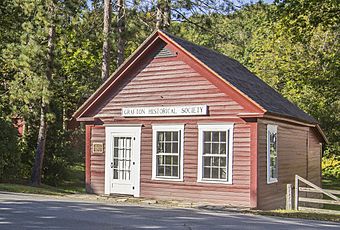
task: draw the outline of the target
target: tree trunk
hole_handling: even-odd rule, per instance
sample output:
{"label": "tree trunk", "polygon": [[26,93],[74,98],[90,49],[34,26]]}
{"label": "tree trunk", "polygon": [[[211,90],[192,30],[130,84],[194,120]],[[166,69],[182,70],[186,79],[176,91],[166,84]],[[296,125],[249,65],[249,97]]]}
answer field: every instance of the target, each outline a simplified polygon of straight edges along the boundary
{"label": "tree trunk", "polygon": [[103,48],[102,53],[103,51],[102,68],[102,80],[104,81],[109,77],[109,73],[110,51],[110,38],[111,18],[111,10],[112,6],[111,4],[111,0],[104,0],[104,18],[103,37]]}
{"label": "tree trunk", "polygon": [[158,0],[157,2],[156,11],[156,29],[162,29],[162,0]]}
{"label": "tree trunk", "polygon": [[42,101],[41,105],[40,116],[40,124],[37,143],[37,147],[36,152],[34,165],[32,171],[32,176],[31,181],[32,185],[36,186],[41,184],[41,178],[43,161],[45,153],[46,137],[47,132],[46,111],[46,104]]}
{"label": "tree trunk", "polygon": [[125,58],[124,54],[125,50],[125,0],[117,0],[117,7],[118,11],[117,16],[117,37],[118,35],[117,44],[117,65],[119,66],[123,63]]}
{"label": "tree trunk", "polygon": [[[37,143],[37,147],[36,152],[34,165],[32,170],[32,174],[31,181],[32,185],[41,185],[41,178],[43,161],[45,153],[45,149],[47,132],[47,128],[48,128],[47,124],[46,115],[48,111],[48,104],[45,99],[43,95],[41,100],[40,117],[40,124]],[[52,78],[53,65],[54,61],[54,46],[55,30],[55,26],[53,22],[49,29],[48,40],[47,66],[46,69],[46,78],[49,84]],[[44,86],[42,91],[48,90],[48,86]]]}
{"label": "tree trunk", "polygon": [[162,29],[166,30],[170,26],[171,18],[171,0],[159,0],[157,1],[156,16],[156,29]]}
{"label": "tree trunk", "polygon": [[171,0],[164,0],[163,18],[163,29],[166,30],[169,28],[171,20],[171,10],[170,3],[171,5]]}

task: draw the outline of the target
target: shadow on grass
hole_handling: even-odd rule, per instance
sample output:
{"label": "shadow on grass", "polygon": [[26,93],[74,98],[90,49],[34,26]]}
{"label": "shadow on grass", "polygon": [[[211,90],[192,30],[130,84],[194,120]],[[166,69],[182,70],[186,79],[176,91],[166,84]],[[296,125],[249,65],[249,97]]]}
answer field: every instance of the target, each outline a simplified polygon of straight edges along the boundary
{"label": "shadow on grass", "polygon": [[69,175],[68,179],[63,181],[57,186],[52,186],[44,184],[40,186],[31,186],[29,182],[24,180],[18,181],[14,183],[0,183],[0,191],[4,191],[20,193],[44,194],[49,195],[61,195],[66,194],[85,193],[84,165],[82,164],[71,167],[68,173]]}

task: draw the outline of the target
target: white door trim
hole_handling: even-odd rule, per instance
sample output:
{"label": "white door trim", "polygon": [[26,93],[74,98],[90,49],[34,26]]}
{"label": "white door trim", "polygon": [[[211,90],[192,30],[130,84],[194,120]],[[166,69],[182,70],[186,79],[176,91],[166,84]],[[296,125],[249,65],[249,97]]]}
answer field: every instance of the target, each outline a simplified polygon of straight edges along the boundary
{"label": "white door trim", "polygon": [[135,161],[135,165],[133,165],[134,169],[132,170],[131,181],[132,179],[132,184],[135,188],[133,193],[134,197],[140,197],[140,157],[141,135],[141,126],[136,127],[136,125],[128,126],[130,125],[123,124],[123,125],[111,127],[105,127],[105,182],[104,193],[108,195],[111,193],[111,186],[113,174],[110,164],[111,164],[113,135],[116,134],[121,136],[125,134],[134,136],[135,138],[133,146],[134,150],[133,152]]}

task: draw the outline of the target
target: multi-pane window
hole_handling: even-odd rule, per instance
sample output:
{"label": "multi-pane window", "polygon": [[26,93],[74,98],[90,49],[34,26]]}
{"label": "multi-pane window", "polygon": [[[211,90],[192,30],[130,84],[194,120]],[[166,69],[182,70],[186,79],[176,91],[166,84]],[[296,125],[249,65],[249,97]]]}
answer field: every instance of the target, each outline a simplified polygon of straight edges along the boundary
{"label": "multi-pane window", "polygon": [[229,133],[225,131],[204,131],[203,134],[203,179],[223,179],[223,180],[227,179],[227,163],[226,165],[227,159],[227,137]]}
{"label": "multi-pane window", "polygon": [[277,126],[275,125],[268,125],[267,128],[267,183],[277,182],[278,174],[278,168],[277,149]]}
{"label": "multi-pane window", "polygon": [[199,176],[198,181],[212,181],[231,182],[231,166],[232,136],[232,125],[200,125],[199,128]]}
{"label": "multi-pane window", "polygon": [[178,178],[179,174],[179,139],[180,131],[157,131],[157,147],[156,156],[157,166],[156,177],[173,177]]}
{"label": "multi-pane window", "polygon": [[183,136],[183,125],[154,125],[153,128],[153,179],[182,179],[182,152]]}

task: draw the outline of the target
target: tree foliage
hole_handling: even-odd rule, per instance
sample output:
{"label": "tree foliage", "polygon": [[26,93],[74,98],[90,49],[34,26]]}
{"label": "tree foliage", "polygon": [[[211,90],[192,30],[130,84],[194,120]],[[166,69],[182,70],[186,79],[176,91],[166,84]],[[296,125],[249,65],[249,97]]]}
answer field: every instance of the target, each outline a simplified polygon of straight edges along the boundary
{"label": "tree foliage", "polygon": [[[339,17],[334,13],[340,11],[339,1],[307,1],[302,0],[296,1],[281,1],[271,5],[260,3],[244,7],[240,10],[228,15],[217,14],[209,15],[194,15],[191,19],[194,23],[185,22],[177,25],[177,33],[191,41],[214,49],[238,60],[284,96],[296,104],[319,121],[330,142],[326,150],[325,155],[340,155],[340,93],[339,62],[340,42]],[[208,16],[210,21],[208,26],[201,28],[194,25],[201,21],[205,21]]]}
{"label": "tree foliage", "polygon": [[0,118],[0,182],[14,180],[19,178],[21,166],[21,162],[20,154],[18,146],[17,130],[15,129],[10,121],[7,121]]}
{"label": "tree foliage", "polygon": [[[258,3],[247,5],[243,4],[237,5],[236,1],[222,0],[217,1],[213,0],[131,1],[126,0],[124,11],[124,32],[119,34],[118,8],[113,4],[110,38],[113,44],[118,40],[122,41],[120,47],[124,47],[124,54],[118,46],[113,45],[110,50],[110,73],[117,69],[117,57],[129,56],[157,26],[157,3],[167,3],[163,10],[170,14],[170,26],[165,27],[169,32],[227,55],[239,61],[287,98],[318,119],[330,142],[326,150],[326,157],[340,157],[340,104],[339,39],[340,33],[339,20],[340,2],[336,0],[279,0],[271,4]],[[48,29],[51,21],[47,6],[50,0],[5,0],[0,2],[0,128],[0,147],[2,163],[0,169],[3,174],[9,175],[11,168],[3,165],[11,165],[14,161],[21,162],[17,175],[23,178],[29,178],[34,156],[39,125],[41,99],[48,101],[49,111],[47,115],[48,127],[45,160],[43,170],[43,181],[52,184],[57,184],[67,177],[68,167],[83,160],[81,140],[84,140],[82,128],[74,130],[68,129],[73,112],[87,99],[101,83],[101,71],[103,35],[103,1],[69,0],[71,1],[53,0],[57,5],[53,76],[50,82],[45,78]],[[18,140],[17,134],[11,127],[11,118],[20,116],[26,120],[25,134]]]}

